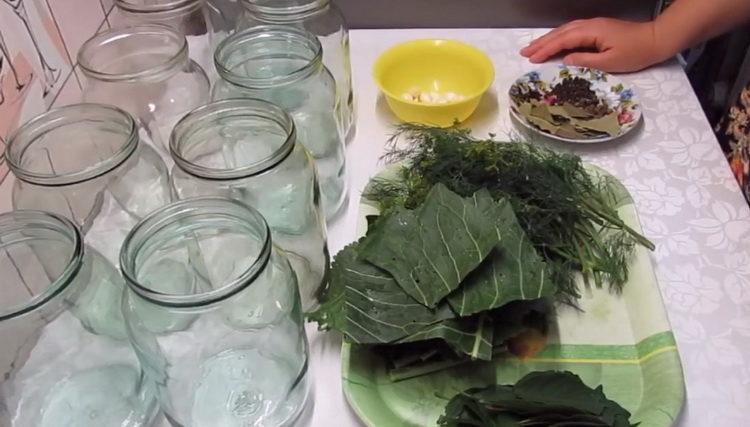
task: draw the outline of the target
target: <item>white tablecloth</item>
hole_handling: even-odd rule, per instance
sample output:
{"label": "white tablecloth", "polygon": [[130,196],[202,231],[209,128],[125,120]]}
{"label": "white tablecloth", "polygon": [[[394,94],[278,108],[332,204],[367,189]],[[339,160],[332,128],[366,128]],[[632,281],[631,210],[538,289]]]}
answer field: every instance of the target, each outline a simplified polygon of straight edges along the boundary
{"label": "white tablecloth", "polygon": [[[619,142],[585,146],[555,145],[558,149],[575,151],[589,161],[605,168],[620,179],[634,196],[646,234],[657,246],[653,261],[683,362],[687,392],[687,402],[677,425],[694,427],[747,425],[747,412],[750,408],[750,212],[732,176],[718,144],[682,69],[674,62],[622,77],[634,86],[643,105],[645,123],[635,136]],[[371,79],[371,65],[382,51],[395,43],[417,38],[453,38],[470,43],[485,51],[494,62],[496,74],[495,84],[475,115],[466,124],[478,135],[494,132],[502,136],[513,129],[508,113],[507,90],[515,78],[535,67],[516,53],[540,30],[504,29],[460,30],[357,30],[351,32],[351,52],[357,107],[357,135],[348,148],[347,165],[350,188],[349,208],[344,217],[330,227],[329,244],[333,254],[355,238],[358,198],[368,179],[384,166],[379,161],[393,118]],[[341,427],[362,425],[346,403],[341,390],[339,351],[340,341],[331,334],[321,334],[308,324],[315,386],[315,405],[310,424],[315,427]]]}

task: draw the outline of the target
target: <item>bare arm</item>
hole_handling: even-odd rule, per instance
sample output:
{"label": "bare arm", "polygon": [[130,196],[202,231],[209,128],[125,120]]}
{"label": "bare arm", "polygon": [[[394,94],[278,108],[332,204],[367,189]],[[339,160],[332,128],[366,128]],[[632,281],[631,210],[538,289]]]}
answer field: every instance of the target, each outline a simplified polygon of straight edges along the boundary
{"label": "bare arm", "polygon": [[563,58],[566,64],[594,67],[608,71],[621,72],[635,71],[670,58],[682,50],[727,31],[750,19],[750,0],[678,0],[653,21],[641,23],[605,18],[574,21],[557,28],[530,43],[520,53],[535,63],[543,62],[562,51],[586,49],[588,51],[570,53]]}
{"label": "bare arm", "polygon": [[726,32],[750,19],[750,0],[678,0],[668,8],[653,22],[657,38],[663,45],[663,49],[673,55],[683,50]]}

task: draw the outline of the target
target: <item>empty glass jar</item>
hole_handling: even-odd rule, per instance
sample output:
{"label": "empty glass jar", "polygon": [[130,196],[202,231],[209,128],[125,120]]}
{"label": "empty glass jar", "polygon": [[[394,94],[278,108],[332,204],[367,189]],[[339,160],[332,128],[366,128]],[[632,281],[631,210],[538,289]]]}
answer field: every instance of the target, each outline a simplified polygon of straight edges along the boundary
{"label": "empty glass jar", "polygon": [[157,408],[154,390],[150,382],[145,381],[137,358],[128,341],[121,306],[124,284],[117,270],[95,251],[84,245],[75,225],[64,217],[37,211],[16,211],[0,215],[0,324],[0,426],[9,427],[74,426],[78,427],[127,426],[148,426]]}
{"label": "empty glass jar", "polygon": [[9,137],[6,153],[7,162],[16,179],[13,185],[12,200],[14,209],[29,209],[49,211],[69,218],[87,234],[87,242],[114,262],[117,258],[120,243],[133,225],[143,216],[170,201],[171,197],[167,168],[153,149],[140,142],[135,121],[130,115],[116,107],[97,104],[76,104],[48,111],[29,121]]}
{"label": "empty glass jar", "polygon": [[174,425],[188,427],[219,426],[287,426],[300,414],[308,395],[308,350],[295,275],[284,255],[273,247],[270,231],[264,219],[257,211],[235,200],[216,198],[199,198],[176,202],[152,214],[133,229],[122,247],[120,265],[129,287],[123,306],[130,337],[148,376],[157,388],[157,395],[166,416]]}
{"label": "empty glass jar", "polygon": [[116,26],[129,26],[143,24],[162,24],[170,26],[186,38],[189,48],[189,55],[208,73],[213,67],[212,43],[214,39],[214,31],[208,8],[205,7],[205,0],[115,0],[115,8],[109,18],[110,22],[114,22]]}
{"label": "empty glass jar", "polygon": [[319,176],[324,210],[328,219],[334,217],[344,203],[346,190],[344,144],[336,123],[337,106],[334,82],[329,72],[321,64],[321,45],[315,36],[303,30],[282,26],[261,26],[242,31],[227,38],[219,46],[215,54],[215,60],[220,79],[213,88],[213,99],[222,99],[243,97],[263,99],[281,107],[292,116],[295,123],[298,139],[312,154],[315,160]]}
{"label": "empty glass jar", "polygon": [[189,59],[189,50],[185,37],[168,26],[156,24],[145,24],[124,28],[107,30],[94,36],[84,43],[78,54],[78,61],[85,78],[83,97],[87,102],[97,102],[115,105],[131,113],[148,134],[148,140],[166,155],[168,151],[168,138],[174,124],[186,113],[209,100],[209,83],[205,73],[195,62]]}
{"label": "empty glass jar", "polygon": [[272,231],[274,242],[284,250],[298,278],[303,308],[308,309],[314,305],[328,267],[329,260],[326,239],[325,219],[320,207],[318,182],[312,157],[304,147],[296,142],[296,132],[291,117],[280,108],[266,101],[250,99],[230,99],[209,104],[192,111],[176,125],[172,134],[170,148],[175,164],[171,175],[172,185],[179,198],[202,196],[219,196],[236,199],[257,209],[266,219]]}
{"label": "empty glass jar", "polygon": [[321,43],[323,51],[323,63],[332,74],[336,82],[337,94],[341,107],[339,120],[343,135],[348,139],[353,135],[355,118],[349,46],[348,28],[341,12],[336,5],[329,0],[240,0],[244,8],[244,12],[239,19],[238,30],[254,27],[259,25],[276,24],[295,26],[306,30],[315,35]]}

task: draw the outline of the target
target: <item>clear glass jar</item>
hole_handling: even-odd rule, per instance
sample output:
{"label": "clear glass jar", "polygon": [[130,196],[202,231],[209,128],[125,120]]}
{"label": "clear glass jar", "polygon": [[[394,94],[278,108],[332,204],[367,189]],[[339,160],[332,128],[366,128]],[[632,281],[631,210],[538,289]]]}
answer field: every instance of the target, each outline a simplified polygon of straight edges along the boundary
{"label": "clear glass jar", "polygon": [[250,99],[231,99],[216,102],[200,107],[187,115],[176,125],[171,136],[170,151],[175,164],[172,170],[171,179],[175,194],[181,199],[199,196],[220,196],[238,200],[255,208],[265,217],[272,231],[274,241],[286,254],[297,276],[304,310],[314,306],[328,268],[329,258],[327,247],[325,219],[320,206],[318,182],[312,157],[302,145],[296,143],[296,132],[291,117],[280,108],[266,101]]}
{"label": "clear glass jar", "polygon": [[167,168],[153,149],[140,142],[135,121],[129,114],[116,107],[98,104],[76,104],[50,110],[29,121],[9,137],[6,153],[9,168],[16,178],[12,191],[12,201],[14,209],[32,209],[57,213],[70,219],[87,234],[87,242],[115,262],[120,244],[129,230],[141,217],[172,200]]}
{"label": "clear glass jar", "polygon": [[322,45],[324,65],[332,74],[336,82],[337,97],[341,106],[338,118],[342,133],[347,141],[354,135],[355,115],[348,28],[343,15],[337,6],[329,0],[240,0],[244,10],[238,21],[238,30],[271,24],[296,26],[310,32],[316,36]]}
{"label": "clear glass jar", "polygon": [[215,63],[220,77],[213,89],[213,99],[239,98],[237,97],[263,99],[281,107],[292,116],[296,127],[298,139],[314,156],[319,176],[324,210],[328,219],[333,218],[343,205],[346,197],[345,157],[343,140],[336,124],[336,111],[337,107],[334,82],[330,74],[322,65],[321,58],[322,52],[320,43],[311,33],[291,27],[277,26],[262,26],[242,31],[227,38],[220,44],[215,53]]}
{"label": "clear glass jar", "polygon": [[166,26],[157,24],[145,24],[126,28],[107,30],[94,36],[84,43],[78,54],[78,61],[85,78],[83,97],[86,102],[97,102],[115,105],[132,114],[148,134],[147,140],[166,156],[168,152],[168,138],[174,124],[185,114],[198,106],[205,104],[210,98],[209,82],[205,73],[195,62],[189,59],[189,51],[185,37]]}
{"label": "clear glass jar", "polygon": [[129,26],[143,24],[162,24],[170,26],[186,38],[189,48],[190,57],[194,60],[208,73],[213,69],[213,43],[217,43],[212,21],[209,15],[209,11],[205,4],[205,0],[114,0],[116,8],[112,12],[115,16],[109,17],[110,21],[122,26]]}
{"label": "clear glass jar", "polygon": [[199,198],[176,202],[152,214],[133,229],[122,247],[120,265],[129,287],[123,306],[129,334],[147,375],[157,388],[157,395],[166,416],[174,425],[188,427],[219,426],[278,426],[290,424],[301,412],[308,396],[308,350],[295,275],[284,255],[272,245],[271,234],[263,217],[255,210],[235,200],[219,198]]}
{"label": "clear glass jar", "polygon": [[127,338],[124,319],[120,307],[125,286],[117,270],[99,254],[84,244],[75,225],[63,217],[39,211],[16,211],[0,215],[0,273],[2,280],[0,291],[0,408],[0,425],[5,427],[74,426],[80,427],[123,426],[133,427],[149,425],[157,409],[154,387],[144,380],[143,372]]}

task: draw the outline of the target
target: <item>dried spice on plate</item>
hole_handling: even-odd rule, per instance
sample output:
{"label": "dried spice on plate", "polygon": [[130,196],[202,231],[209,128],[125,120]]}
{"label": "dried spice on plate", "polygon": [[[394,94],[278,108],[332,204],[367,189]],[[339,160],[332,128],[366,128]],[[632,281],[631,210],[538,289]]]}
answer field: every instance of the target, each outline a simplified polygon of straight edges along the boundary
{"label": "dried spice on plate", "polygon": [[568,140],[581,141],[596,139],[606,139],[620,136],[632,127],[639,116],[638,107],[632,100],[632,89],[626,89],[622,83],[610,84],[607,78],[594,79],[588,70],[571,67],[556,72],[551,70],[529,73],[521,78],[511,87],[509,94],[512,101],[512,110],[518,118],[534,129]]}

